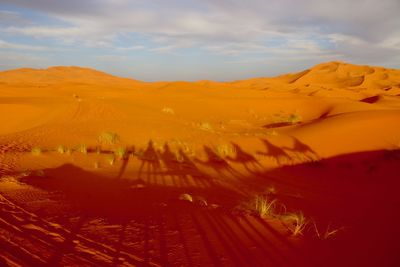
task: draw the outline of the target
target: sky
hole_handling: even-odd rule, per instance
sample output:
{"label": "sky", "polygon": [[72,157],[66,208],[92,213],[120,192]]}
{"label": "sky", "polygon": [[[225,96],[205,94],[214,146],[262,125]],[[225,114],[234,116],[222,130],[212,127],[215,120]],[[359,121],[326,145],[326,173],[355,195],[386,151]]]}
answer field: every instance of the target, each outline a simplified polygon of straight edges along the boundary
{"label": "sky", "polygon": [[90,67],[116,75],[147,81],[172,80],[212,80],[223,81],[275,75],[303,70],[321,62],[340,61],[356,64],[378,65],[393,68],[400,68],[400,0],[204,0],[0,0],[0,70],[25,67],[42,68],[61,65]]}

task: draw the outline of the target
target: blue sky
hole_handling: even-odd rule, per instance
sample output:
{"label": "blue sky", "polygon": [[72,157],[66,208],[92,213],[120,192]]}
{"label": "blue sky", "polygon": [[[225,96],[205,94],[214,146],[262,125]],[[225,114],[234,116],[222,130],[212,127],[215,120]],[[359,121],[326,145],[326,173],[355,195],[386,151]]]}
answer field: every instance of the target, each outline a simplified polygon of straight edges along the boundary
{"label": "blue sky", "polygon": [[0,70],[24,67],[43,68],[56,65],[70,65],[91,67],[117,75],[146,81],[167,80],[234,80],[262,76],[268,76],[301,70],[321,62],[336,60],[359,64],[379,65],[395,68],[400,68],[400,1],[396,0],[246,0],[78,0],[61,1],[49,0],[0,0]]}

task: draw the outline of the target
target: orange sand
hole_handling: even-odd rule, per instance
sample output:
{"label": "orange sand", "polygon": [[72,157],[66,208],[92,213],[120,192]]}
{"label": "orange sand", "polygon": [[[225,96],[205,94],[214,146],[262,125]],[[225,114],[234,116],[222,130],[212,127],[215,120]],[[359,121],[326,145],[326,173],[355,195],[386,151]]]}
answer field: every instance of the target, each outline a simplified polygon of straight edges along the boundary
{"label": "orange sand", "polygon": [[[161,82],[151,83],[117,77],[90,69],[74,67],[54,67],[42,70],[22,69],[0,72],[0,204],[0,265],[77,266],[293,266],[395,266],[399,261],[394,240],[400,235],[395,223],[400,218],[396,213],[400,200],[397,194],[400,160],[400,70],[329,62],[295,74],[230,82]],[[260,218],[243,205],[257,195],[276,199],[287,212],[303,212],[309,222],[303,233],[293,237],[282,214]],[[120,139],[111,145],[99,141],[99,135],[106,132],[116,133]],[[328,239],[317,236],[328,228],[337,230]],[[184,193],[192,195],[193,202],[180,200]],[[42,149],[38,156],[31,152],[34,147]]]}

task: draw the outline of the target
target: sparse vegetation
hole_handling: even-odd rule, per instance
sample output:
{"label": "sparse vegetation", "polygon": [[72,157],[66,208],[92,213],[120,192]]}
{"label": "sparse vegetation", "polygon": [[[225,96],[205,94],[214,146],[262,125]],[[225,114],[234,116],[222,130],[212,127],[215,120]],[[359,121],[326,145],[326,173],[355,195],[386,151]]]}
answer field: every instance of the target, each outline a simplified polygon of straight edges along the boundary
{"label": "sparse vegetation", "polygon": [[253,200],[250,207],[256,214],[262,218],[264,218],[270,216],[272,217],[276,215],[277,201],[276,199],[270,200],[267,196],[257,195]]}
{"label": "sparse vegetation", "polygon": [[185,194],[181,194],[179,197],[180,200],[184,201],[193,202],[193,198],[192,195],[191,195],[187,193],[183,193]]}
{"label": "sparse vegetation", "polygon": [[343,228],[344,227],[340,228],[332,229],[331,226],[330,222],[324,232],[320,232],[320,231],[317,226],[315,220],[312,220],[315,231],[316,234],[319,239],[324,240],[328,239],[338,234],[338,232],[342,230]]}
{"label": "sparse vegetation", "polygon": [[166,107],[165,106],[162,110],[163,113],[174,115],[175,113],[175,112],[172,108]]}
{"label": "sparse vegetation", "polygon": [[[193,157],[196,155],[195,151],[193,147],[193,146],[186,142],[179,139],[172,139],[170,143],[174,145],[176,149],[177,150],[181,149],[182,151],[186,156]],[[181,156],[179,155],[177,155],[177,160],[179,156],[181,159]],[[177,153],[175,154],[180,154],[178,153]]]}
{"label": "sparse vegetation", "polygon": [[267,132],[267,135],[273,136],[277,136],[280,134],[275,130],[271,130]]}
{"label": "sparse vegetation", "polygon": [[223,145],[219,145],[216,147],[216,151],[218,155],[219,156],[223,158],[226,157],[234,157],[236,155],[236,151],[234,147],[235,146],[233,146],[229,144],[221,144]]}
{"label": "sparse vegetation", "polygon": [[117,158],[121,159],[125,157],[126,157],[127,153],[126,149],[122,147],[117,148],[114,152],[114,153]]}
{"label": "sparse vegetation", "polygon": [[195,196],[194,199],[194,203],[199,206],[203,207],[207,207],[208,205],[208,204],[207,200],[203,197],[199,196]]}
{"label": "sparse vegetation", "polygon": [[107,155],[107,160],[106,158],[107,162],[111,165],[114,165],[115,161],[115,155],[113,154],[109,154],[111,155]]}
{"label": "sparse vegetation", "polygon": [[31,175],[31,172],[28,170],[20,173],[20,177],[26,177]]}
{"label": "sparse vegetation", "polygon": [[301,211],[299,212],[287,213],[281,216],[281,218],[290,232],[291,232],[293,236],[296,236],[302,234],[308,223],[308,221],[302,212]]}
{"label": "sparse vegetation", "polygon": [[276,186],[269,186],[266,190],[267,194],[272,195],[276,194],[277,192],[276,188],[274,187]]}
{"label": "sparse vegetation", "polygon": [[87,154],[87,146],[85,144],[81,144],[80,146],[79,144],[77,151],[78,151],[84,154]]}
{"label": "sparse vegetation", "polygon": [[200,122],[198,126],[201,130],[208,131],[213,131],[213,128],[210,123],[206,122],[202,122],[201,123]]}
{"label": "sparse vegetation", "polygon": [[40,177],[44,177],[45,176],[45,172],[42,170],[36,170],[34,174],[36,176]]}
{"label": "sparse vegetation", "polygon": [[31,150],[31,154],[35,156],[38,156],[42,154],[42,149],[39,147],[33,147]]}
{"label": "sparse vegetation", "polygon": [[67,150],[65,146],[61,145],[59,145],[56,149],[58,153],[63,154],[67,152]]}
{"label": "sparse vegetation", "polygon": [[119,142],[120,138],[118,134],[111,132],[104,132],[99,135],[98,140],[100,144],[113,145]]}
{"label": "sparse vegetation", "polygon": [[301,122],[302,119],[301,116],[296,113],[292,113],[292,115],[291,113],[287,119],[288,122],[292,124],[295,124]]}

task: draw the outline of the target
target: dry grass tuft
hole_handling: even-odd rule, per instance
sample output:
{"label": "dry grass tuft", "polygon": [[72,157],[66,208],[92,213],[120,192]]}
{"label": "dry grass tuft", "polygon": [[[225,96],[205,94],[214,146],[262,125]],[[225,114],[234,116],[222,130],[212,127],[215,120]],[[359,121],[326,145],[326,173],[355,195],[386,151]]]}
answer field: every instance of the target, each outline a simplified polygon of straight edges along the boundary
{"label": "dry grass tuft", "polygon": [[187,193],[183,193],[185,194],[181,194],[179,197],[179,200],[190,202],[192,203],[193,202],[193,198],[192,195],[191,195]]}
{"label": "dry grass tuft", "polygon": [[288,213],[286,214],[281,216],[282,221],[283,221],[288,229],[292,234],[293,236],[302,235],[304,230],[306,227],[308,223],[308,221],[302,212],[301,211],[299,212]]}
{"label": "dry grass tuft", "polygon": [[87,154],[87,146],[84,144],[82,144],[78,146],[77,151],[78,151],[84,154]]}
{"label": "dry grass tuft", "polygon": [[228,157],[232,157],[232,158],[236,156],[236,151],[235,147],[230,144],[221,144],[216,147],[216,151],[219,157],[220,156],[222,158]]}
{"label": "dry grass tuft", "polygon": [[67,152],[67,148],[65,146],[61,145],[59,145],[56,149],[58,153],[63,154]]}
{"label": "dry grass tuft", "polygon": [[206,131],[210,131],[212,132],[214,130],[210,123],[206,122],[202,122],[198,124],[199,129]]}
{"label": "dry grass tuft", "polygon": [[277,205],[277,201],[276,199],[270,200],[267,196],[257,195],[250,204],[250,209],[262,218],[270,217],[274,217],[276,215]]}
{"label": "dry grass tuft", "polygon": [[42,154],[42,149],[39,147],[33,147],[31,150],[31,154],[35,156],[38,156]]}
{"label": "dry grass tuft", "polygon": [[338,234],[339,231],[343,230],[343,227],[334,229],[331,228],[331,224],[328,224],[327,229],[326,227],[325,231],[321,232],[318,228],[316,224],[315,220],[312,220],[315,232],[318,238],[322,240],[326,240]]}
{"label": "dry grass tuft", "polygon": [[111,165],[114,165],[115,161],[115,155],[113,154],[107,155],[107,159],[106,157],[107,162]]}
{"label": "dry grass tuft", "polygon": [[127,156],[127,152],[126,148],[121,147],[117,148],[114,152],[115,156],[120,159],[125,158]]}
{"label": "dry grass tuft", "polygon": [[168,114],[174,115],[175,113],[175,112],[172,108],[166,107],[165,106],[162,110],[163,113]]}
{"label": "dry grass tuft", "polygon": [[111,132],[104,132],[100,134],[98,138],[99,143],[102,144],[113,145],[119,142],[120,138],[118,134]]}

